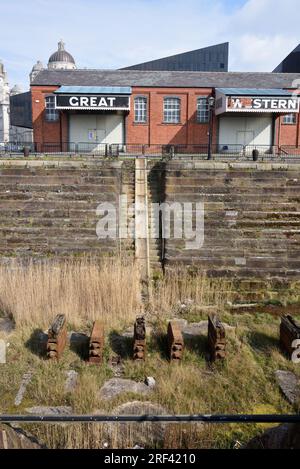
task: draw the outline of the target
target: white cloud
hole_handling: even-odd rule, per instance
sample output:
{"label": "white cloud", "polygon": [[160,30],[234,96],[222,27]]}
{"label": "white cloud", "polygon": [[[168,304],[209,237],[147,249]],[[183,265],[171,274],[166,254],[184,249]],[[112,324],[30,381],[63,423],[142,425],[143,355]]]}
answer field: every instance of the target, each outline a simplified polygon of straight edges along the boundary
{"label": "white cloud", "polygon": [[232,68],[240,70],[257,71],[271,71],[280,63],[291,50],[297,46],[300,41],[298,34],[298,25],[297,10],[299,5],[298,0],[285,0],[284,2],[277,0],[249,0],[242,8],[232,14],[229,27],[232,31],[231,40],[231,50],[232,54],[231,59]]}
{"label": "white cloud", "polygon": [[40,58],[46,65],[49,56],[55,49],[59,39],[63,38],[80,67],[103,68],[116,68],[226,41],[230,41],[230,69],[245,71],[271,71],[300,42],[297,11],[299,0],[203,0],[116,0],[107,1],[103,0],[15,0],[11,2],[0,0],[1,15],[2,19],[0,33],[0,56],[4,61],[8,70],[11,84],[18,82],[28,86],[28,74],[33,64]]}

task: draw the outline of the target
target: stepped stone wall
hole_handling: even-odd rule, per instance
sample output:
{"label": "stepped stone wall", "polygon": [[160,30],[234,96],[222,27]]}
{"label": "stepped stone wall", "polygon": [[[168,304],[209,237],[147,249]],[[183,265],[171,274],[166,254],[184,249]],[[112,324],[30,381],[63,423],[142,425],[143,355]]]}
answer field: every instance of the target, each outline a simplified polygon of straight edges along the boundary
{"label": "stepped stone wall", "polygon": [[300,264],[300,164],[282,164],[245,162],[235,163],[183,161],[174,160],[166,164],[165,173],[165,201],[170,203],[177,202],[204,202],[204,245],[199,249],[187,251],[184,240],[165,240],[165,267],[169,268],[179,263],[207,272],[208,276],[219,277],[225,276],[242,280],[250,292],[260,284],[260,288],[269,288],[268,281],[275,285],[283,287],[299,286]]}
{"label": "stepped stone wall", "polygon": [[133,240],[124,240],[98,239],[96,232],[97,221],[101,218],[96,215],[97,206],[103,202],[119,203],[120,194],[126,194],[130,203],[134,200],[134,162],[87,160],[42,160],[0,160],[0,255],[3,260],[16,257],[24,259],[29,257],[38,258],[65,258],[71,256],[79,257],[87,253],[98,256],[111,256],[120,252],[133,255]]}
{"label": "stepped stone wall", "polygon": [[[248,292],[260,285],[261,290],[269,288],[268,283],[299,290],[300,280],[300,165],[250,162],[228,163],[212,161],[195,161],[194,160],[148,161],[148,203],[175,202],[203,202],[205,215],[204,245],[194,250],[186,249],[185,239],[149,240],[152,271],[158,270],[162,263],[165,269],[170,269],[180,263],[215,277],[231,277],[233,281],[244,282]],[[135,249],[133,240],[97,239],[96,226],[99,219],[95,211],[101,202],[113,202],[118,204],[120,194],[127,195],[128,203],[134,203],[136,169],[134,160],[61,159],[42,158],[35,160],[0,160],[0,258],[2,263],[11,258],[58,258],[79,257],[86,254],[101,256],[113,256],[121,253],[134,257]],[[150,218],[153,209],[149,206]]]}

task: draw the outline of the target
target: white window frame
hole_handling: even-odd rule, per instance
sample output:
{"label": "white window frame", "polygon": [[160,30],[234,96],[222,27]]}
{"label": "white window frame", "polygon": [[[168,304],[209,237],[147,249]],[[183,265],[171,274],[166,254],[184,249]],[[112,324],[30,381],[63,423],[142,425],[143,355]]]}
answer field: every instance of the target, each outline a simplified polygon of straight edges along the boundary
{"label": "white window frame", "polygon": [[50,95],[45,97],[45,118],[47,122],[55,122],[59,121],[59,112],[55,107],[55,97],[54,95]]}
{"label": "white window frame", "polygon": [[164,106],[163,110],[164,118],[163,122],[167,124],[179,124],[181,121],[181,100],[179,97],[175,97],[167,96],[169,97],[164,97]]}
{"label": "white window frame", "polygon": [[296,114],[292,113],[290,114],[284,115],[283,120],[283,124],[286,125],[295,125],[297,122]]}
{"label": "white window frame", "polygon": [[199,96],[197,99],[197,123],[205,123],[205,124],[209,122],[209,101],[208,96]]}
{"label": "white window frame", "polygon": [[137,123],[147,123],[148,119],[148,100],[146,96],[136,96],[134,99],[134,122]]}

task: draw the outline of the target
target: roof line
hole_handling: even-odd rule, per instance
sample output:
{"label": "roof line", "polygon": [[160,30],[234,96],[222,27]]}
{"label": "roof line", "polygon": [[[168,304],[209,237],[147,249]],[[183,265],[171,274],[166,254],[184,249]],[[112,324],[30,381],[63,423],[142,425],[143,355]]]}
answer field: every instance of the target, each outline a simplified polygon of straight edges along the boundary
{"label": "roof line", "polygon": [[[227,46],[228,50],[229,48],[229,41],[228,41],[216,44],[195,49],[187,51],[182,52],[178,52],[174,54],[162,57],[147,60],[143,62],[124,67],[123,66],[120,70],[128,69],[126,70],[132,69],[132,67],[148,64],[155,62],[162,61],[162,60],[176,58],[176,57],[195,53],[195,52],[204,51],[222,46]],[[228,61],[228,56],[227,59]]]}
{"label": "roof line", "polygon": [[295,72],[293,73],[282,72],[276,73],[272,72],[252,71],[231,71],[227,72],[215,71],[187,71],[181,70],[177,71],[173,70],[172,71],[164,70],[143,70],[113,69],[108,69],[86,68],[78,68],[73,70],[59,69],[44,69],[40,72],[58,73],[69,73],[88,72],[93,71],[98,72],[102,72],[129,73],[127,72],[142,74],[163,74],[161,73],[170,74],[205,74],[210,75],[215,74],[227,76],[228,75],[240,74],[249,75],[282,75],[289,76],[298,74],[300,78],[300,73]]}

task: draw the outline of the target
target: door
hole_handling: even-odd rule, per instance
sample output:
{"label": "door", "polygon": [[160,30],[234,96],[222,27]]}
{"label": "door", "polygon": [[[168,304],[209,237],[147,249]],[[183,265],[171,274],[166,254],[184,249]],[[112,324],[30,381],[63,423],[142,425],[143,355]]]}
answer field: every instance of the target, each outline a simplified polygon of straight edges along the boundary
{"label": "door", "polygon": [[[93,152],[97,151],[98,152],[102,150],[105,152],[105,139],[106,133],[104,129],[100,129],[94,128],[96,129],[88,129],[87,134],[87,141],[88,143],[87,148],[88,150]],[[86,143],[82,142],[80,144],[81,146],[86,145],[84,144]]]}
{"label": "door", "polygon": [[221,151],[225,149],[230,152],[235,152],[239,153],[243,148],[243,146],[256,146],[260,147],[262,151],[268,151],[272,145],[273,137],[273,121],[271,115],[250,116],[240,115],[233,116],[228,114],[227,115],[221,116],[219,120],[219,150]]}
{"label": "door", "polygon": [[124,119],[123,114],[98,114],[74,114],[70,115],[70,142],[75,143],[79,151],[93,151],[103,149],[105,144],[124,144]]}
{"label": "door", "polygon": [[236,133],[236,137],[237,139],[236,144],[245,146],[251,144],[251,143],[254,139],[254,131],[252,130],[238,130]]}
{"label": "door", "polygon": [[97,128],[96,131],[96,141],[95,150],[99,151],[104,150],[104,148],[106,140],[106,133],[105,129],[101,129]]}

